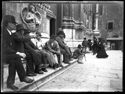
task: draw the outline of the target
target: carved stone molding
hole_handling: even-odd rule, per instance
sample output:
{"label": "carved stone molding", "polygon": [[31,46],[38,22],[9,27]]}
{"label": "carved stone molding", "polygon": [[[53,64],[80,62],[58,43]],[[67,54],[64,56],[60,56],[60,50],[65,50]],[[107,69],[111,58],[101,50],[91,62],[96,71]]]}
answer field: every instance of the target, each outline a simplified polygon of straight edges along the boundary
{"label": "carved stone molding", "polygon": [[39,24],[40,25],[42,21],[42,17],[39,11],[37,10],[35,5],[30,5],[29,3],[28,7],[23,8],[21,12],[21,17],[23,21],[26,25],[29,30],[31,31],[35,31],[39,28]]}

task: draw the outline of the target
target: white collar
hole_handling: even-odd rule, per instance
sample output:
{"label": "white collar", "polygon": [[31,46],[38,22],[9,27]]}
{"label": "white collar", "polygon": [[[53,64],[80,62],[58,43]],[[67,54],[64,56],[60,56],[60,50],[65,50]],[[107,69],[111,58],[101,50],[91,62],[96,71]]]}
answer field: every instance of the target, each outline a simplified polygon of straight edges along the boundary
{"label": "white collar", "polygon": [[8,28],[7,30],[11,36],[11,34],[12,34],[10,30]]}

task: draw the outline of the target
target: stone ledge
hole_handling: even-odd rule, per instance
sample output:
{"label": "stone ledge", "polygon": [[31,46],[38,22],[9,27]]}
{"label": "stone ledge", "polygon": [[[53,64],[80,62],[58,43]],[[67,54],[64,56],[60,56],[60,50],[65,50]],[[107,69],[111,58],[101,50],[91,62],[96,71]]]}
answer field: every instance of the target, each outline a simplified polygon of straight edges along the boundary
{"label": "stone ledge", "polygon": [[[43,74],[36,74],[38,75],[30,78],[33,78],[35,81],[34,82],[29,84],[29,83],[20,82],[17,75],[16,74],[16,78],[15,81],[16,79],[15,84],[18,88],[19,86],[19,90],[17,92],[29,91],[33,91],[41,86],[51,80],[65,71],[73,66],[77,61],[77,59],[72,60],[74,61],[70,61],[70,64],[64,64],[63,62],[64,68],[59,68],[55,70],[50,68],[47,68],[48,72],[47,72]],[[4,80],[3,92],[15,92],[11,90],[6,87],[6,84]]]}

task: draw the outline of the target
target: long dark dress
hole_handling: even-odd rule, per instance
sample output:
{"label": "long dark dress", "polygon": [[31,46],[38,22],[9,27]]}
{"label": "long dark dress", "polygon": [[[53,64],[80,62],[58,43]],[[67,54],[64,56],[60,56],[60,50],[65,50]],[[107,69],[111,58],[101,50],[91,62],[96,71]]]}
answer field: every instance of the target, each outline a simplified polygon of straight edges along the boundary
{"label": "long dark dress", "polygon": [[96,41],[95,40],[92,46],[92,49],[93,55],[97,53],[98,47],[98,42]]}
{"label": "long dark dress", "polygon": [[98,45],[98,49],[96,57],[99,58],[107,58],[108,56],[105,50],[105,48],[103,44],[104,43],[99,43]]}

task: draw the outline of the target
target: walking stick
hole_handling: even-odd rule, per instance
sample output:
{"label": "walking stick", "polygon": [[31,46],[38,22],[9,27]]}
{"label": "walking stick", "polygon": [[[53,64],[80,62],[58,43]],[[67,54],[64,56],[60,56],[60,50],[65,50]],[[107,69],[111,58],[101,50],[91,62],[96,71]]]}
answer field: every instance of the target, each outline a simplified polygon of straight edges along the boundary
{"label": "walking stick", "polygon": [[84,52],[84,47],[82,47],[82,50],[83,56],[85,59],[85,61],[87,61],[86,58],[86,54],[85,56],[86,52],[86,49]]}
{"label": "walking stick", "polygon": [[85,56],[86,52],[85,51],[84,55],[85,61],[87,61],[86,58],[86,54]]}

